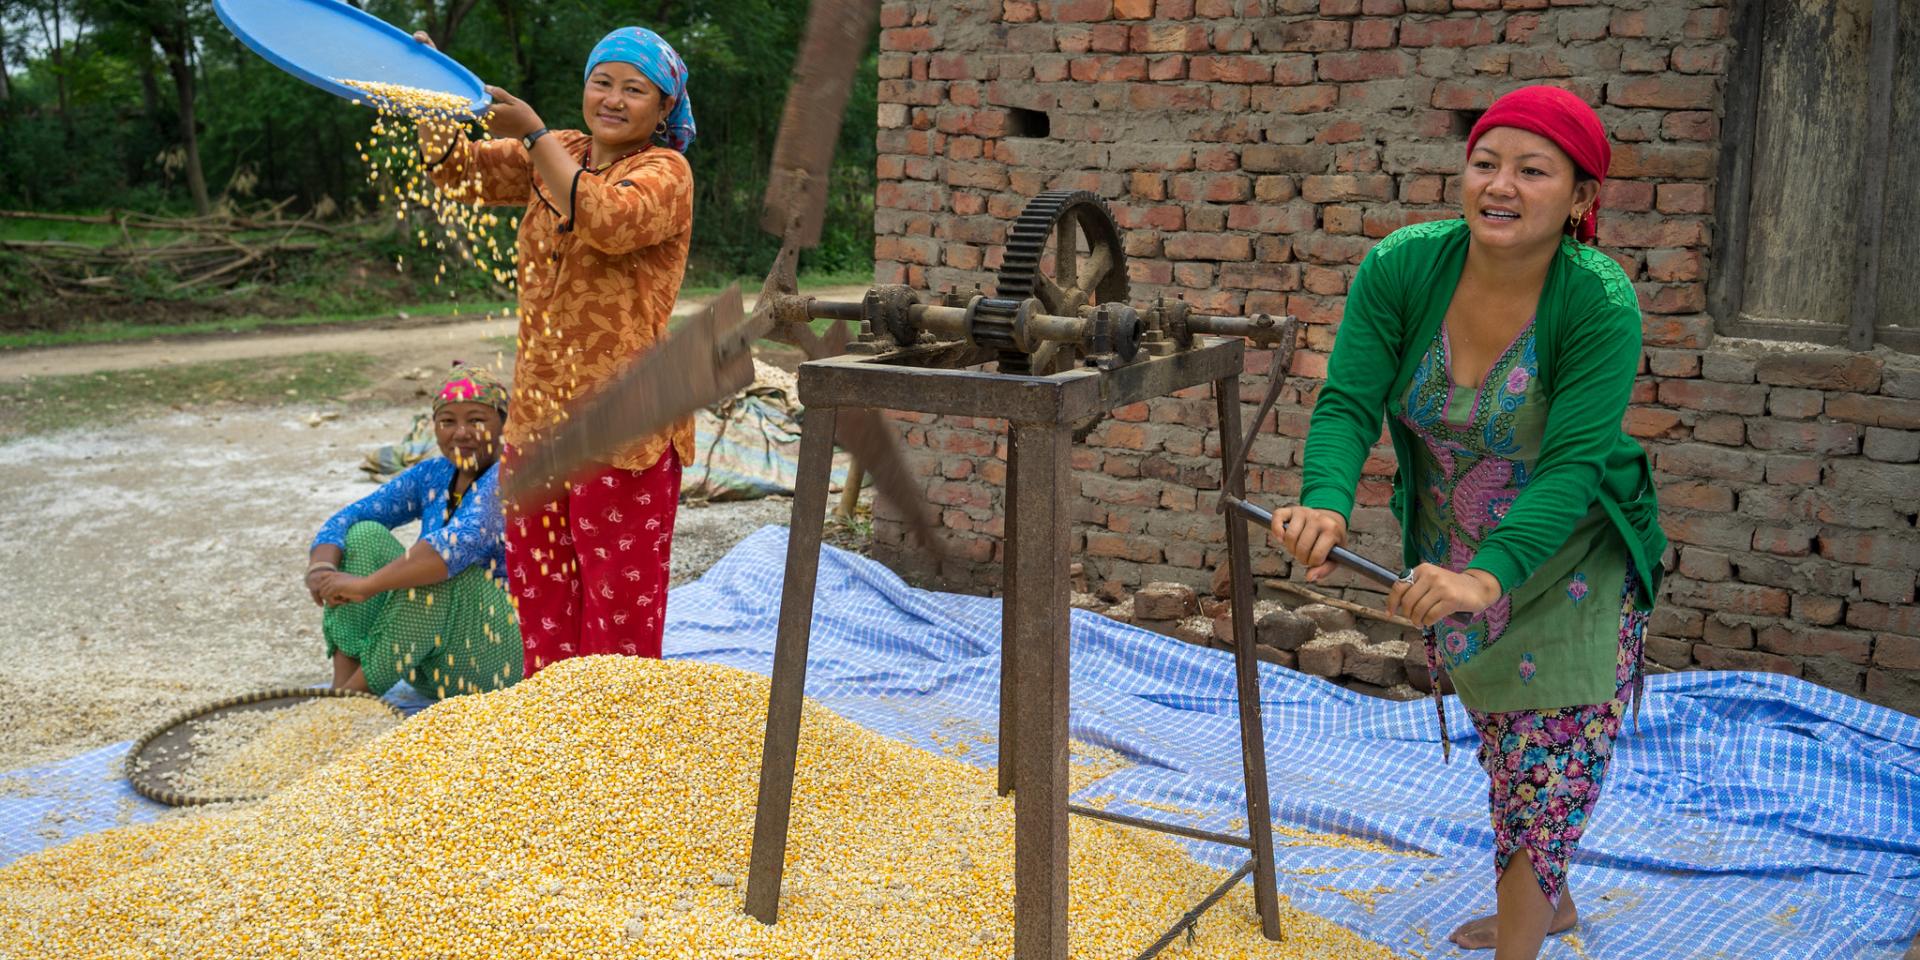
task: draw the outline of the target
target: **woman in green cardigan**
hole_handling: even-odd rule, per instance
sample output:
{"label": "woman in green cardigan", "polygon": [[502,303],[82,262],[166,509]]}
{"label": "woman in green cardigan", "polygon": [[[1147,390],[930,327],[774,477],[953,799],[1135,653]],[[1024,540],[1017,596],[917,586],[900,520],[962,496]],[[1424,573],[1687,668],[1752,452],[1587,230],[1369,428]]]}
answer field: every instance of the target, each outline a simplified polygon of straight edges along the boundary
{"label": "woman in green cardigan", "polygon": [[1658,590],[1664,546],[1646,453],[1621,427],[1642,353],[1641,316],[1634,290],[1620,265],[1592,247],[1600,185],[1610,158],[1605,129],[1584,101],[1555,87],[1528,87],[1501,98],[1473,128],[1461,182],[1464,218],[1406,226],[1374,246],[1354,277],[1306,444],[1300,505],[1275,512],[1274,534],[1315,580],[1331,572],[1328,550],[1345,542],[1357,481],[1385,415],[1398,463],[1394,496],[1408,572],[1390,593],[1387,606],[1424,627],[1429,666],[1450,676],[1480,735],[1479,760],[1488,773],[1495,844],[1497,914],[1462,924],[1449,938],[1465,948],[1496,949],[1496,960],[1534,959],[1547,935],[1572,928],[1578,915],[1565,886],[1567,867],[1597,800],[1628,699],[1637,696],[1644,625]]}

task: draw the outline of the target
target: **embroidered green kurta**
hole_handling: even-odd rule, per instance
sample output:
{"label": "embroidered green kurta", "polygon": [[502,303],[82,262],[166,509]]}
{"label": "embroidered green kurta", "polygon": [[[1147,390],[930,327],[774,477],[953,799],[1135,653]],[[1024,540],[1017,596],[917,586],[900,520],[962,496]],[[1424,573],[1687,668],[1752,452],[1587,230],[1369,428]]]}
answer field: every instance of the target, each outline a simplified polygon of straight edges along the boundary
{"label": "embroidered green kurta", "polygon": [[[1531,706],[1534,699],[1569,700],[1566,706],[1600,703],[1614,695],[1620,624],[1619,604],[1628,563],[1603,510],[1594,507],[1577,523],[1560,547],[1520,585],[1476,616],[1443,620],[1432,631],[1439,655],[1463,702],[1481,711],[1504,712]],[[1466,569],[1532,480],[1547,422],[1548,405],[1539,381],[1535,331],[1530,324],[1498,357],[1478,387],[1460,387],[1452,381],[1450,339],[1444,330],[1431,344],[1402,397],[1400,422],[1420,440],[1413,449],[1412,528],[1419,559],[1457,572]]]}
{"label": "embroidered green kurta", "polygon": [[[1549,270],[1533,322],[1479,389],[1454,387],[1444,362],[1432,373],[1435,352],[1444,358],[1443,321],[1465,263],[1468,235],[1465,221],[1450,220],[1403,227],[1374,247],[1355,276],[1304,453],[1302,504],[1350,515],[1359,472],[1385,416],[1398,463],[1393,506],[1402,523],[1403,561],[1488,571],[1503,587],[1498,608],[1476,619],[1479,636],[1447,620],[1438,631],[1456,687],[1469,707],[1486,711],[1541,709],[1604,702],[1614,696],[1619,614],[1608,598],[1619,596],[1629,563],[1638,574],[1640,609],[1650,609],[1659,587],[1664,544],[1647,455],[1621,426],[1637,372],[1641,343],[1640,311],[1632,287],[1616,262],[1590,247],[1565,240]],[[1465,454],[1474,461],[1448,475],[1433,446],[1416,431],[1422,403],[1435,405],[1423,415],[1445,434],[1444,456]]]}

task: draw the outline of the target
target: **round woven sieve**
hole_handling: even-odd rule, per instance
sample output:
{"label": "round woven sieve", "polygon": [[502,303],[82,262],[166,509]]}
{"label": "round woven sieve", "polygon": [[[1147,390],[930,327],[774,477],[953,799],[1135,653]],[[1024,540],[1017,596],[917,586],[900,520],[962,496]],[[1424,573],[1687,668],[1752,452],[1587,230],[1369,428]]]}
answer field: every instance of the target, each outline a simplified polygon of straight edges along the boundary
{"label": "round woven sieve", "polygon": [[[162,775],[189,767],[198,759],[192,746],[190,721],[240,712],[274,710],[325,697],[360,697],[380,701],[378,697],[363,692],[322,688],[291,687],[267,689],[224,699],[177,714],[137,740],[125,758],[125,768],[130,786],[140,795],[169,806],[182,806],[260,800],[267,794],[189,794],[166,785]],[[404,712],[380,700],[397,716],[404,719]]]}

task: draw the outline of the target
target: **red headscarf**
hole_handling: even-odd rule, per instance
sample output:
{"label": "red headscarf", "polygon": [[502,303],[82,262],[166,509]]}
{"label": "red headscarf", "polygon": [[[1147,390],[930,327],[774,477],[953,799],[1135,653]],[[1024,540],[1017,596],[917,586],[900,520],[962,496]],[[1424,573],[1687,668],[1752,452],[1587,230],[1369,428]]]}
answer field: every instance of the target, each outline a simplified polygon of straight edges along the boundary
{"label": "red headscarf", "polygon": [[[1594,110],[1576,95],[1557,87],[1537,85],[1517,89],[1498,99],[1473,126],[1467,142],[1468,153],[1486,131],[1495,127],[1512,127],[1535,133],[1552,141],[1568,154],[1581,171],[1604,183],[1610,163],[1611,149],[1605,128]],[[1575,230],[1578,241],[1591,243],[1597,234],[1598,197]]]}

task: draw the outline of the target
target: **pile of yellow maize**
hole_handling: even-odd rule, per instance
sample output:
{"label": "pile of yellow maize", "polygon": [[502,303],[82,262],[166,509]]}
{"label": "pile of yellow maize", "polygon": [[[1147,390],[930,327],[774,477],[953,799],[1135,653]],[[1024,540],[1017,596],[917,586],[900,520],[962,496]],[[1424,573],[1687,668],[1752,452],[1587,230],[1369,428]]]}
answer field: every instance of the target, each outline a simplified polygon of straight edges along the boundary
{"label": "pile of yellow maize", "polygon": [[[781,920],[767,927],[741,912],[768,685],[759,675],[713,665],[619,657],[567,660],[506,691],[452,698],[250,808],[93,834],[0,869],[0,957],[349,958],[487,958],[1002,958],[1012,954],[1012,799],[996,797],[992,773],[876,735],[811,703],[806,707]],[[1138,952],[1223,878],[1159,835],[1076,819],[1071,842],[1071,932],[1075,957],[1109,958]],[[1318,917],[1283,906],[1284,944],[1259,937],[1249,886],[1243,883],[1165,956],[1191,958],[1386,958],[1390,952]]]}

